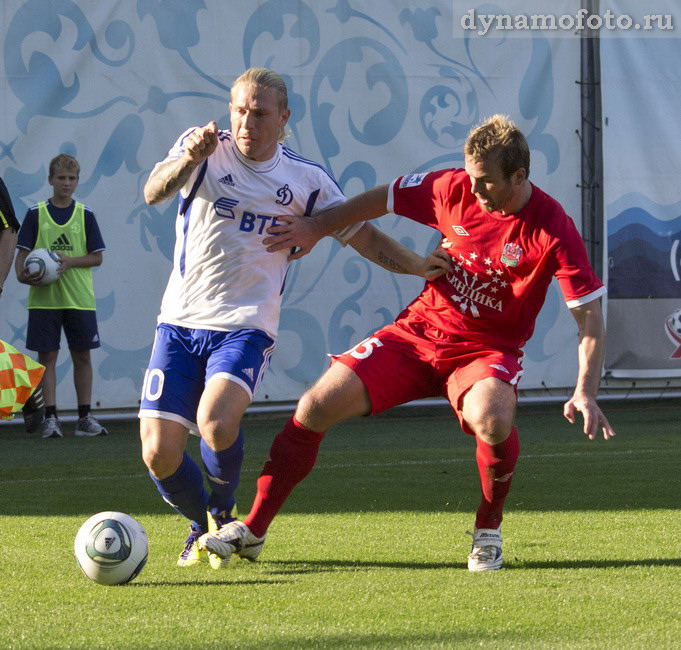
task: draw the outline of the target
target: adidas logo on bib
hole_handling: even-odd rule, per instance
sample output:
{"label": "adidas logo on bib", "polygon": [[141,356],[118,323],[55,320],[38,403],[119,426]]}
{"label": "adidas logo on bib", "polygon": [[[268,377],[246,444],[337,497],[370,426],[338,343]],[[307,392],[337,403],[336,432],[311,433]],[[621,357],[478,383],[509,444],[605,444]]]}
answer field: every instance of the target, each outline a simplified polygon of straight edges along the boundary
{"label": "adidas logo on bib", "polygon": [[63,234],[55,240],[50,246],[51,251],[73,251],[73,246],[65,234]]}

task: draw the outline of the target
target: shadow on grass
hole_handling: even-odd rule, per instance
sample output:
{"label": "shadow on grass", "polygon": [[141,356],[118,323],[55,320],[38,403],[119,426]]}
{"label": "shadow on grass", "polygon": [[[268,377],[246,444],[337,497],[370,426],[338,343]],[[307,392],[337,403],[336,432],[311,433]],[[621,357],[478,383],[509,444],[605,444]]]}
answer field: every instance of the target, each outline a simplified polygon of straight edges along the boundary
{"label": "shadow on grass", "polygon": [[[467,567],[465,563],[451,563],[377,562],[330,560],[308,561],[280,561],[275,560],[264,562],[270,573],[284,575],[356,570],[360,569],[369,570],[379,568],[417,570],[437,570],[448,569],[459,570]],[[587,569],[670,566],[681,566],[681,558],[644,558],[636,560],[590,560],[532,561],[507,561],[504,565],[504,570],[545,569]]]}
{"label": "shadow on grass", "polygon": [[524,569],[589,569],[612,568],[641,567],[649,567],[662,566],[664,567],[681,566],[681,558],[647,558],[636,560],[577,560],[524,562],[526,561],[512,561],[504,564],[504,568],[513,570]]}
{"label": "shadow on grass", "polygon": [[281,585],[289,584],[292,581],[282,580],[267,580],[269,579],[255,580],[251,579],[247,580],[238,579],[236,576],[231,579],[219,580],[182,581],[164,580],[141,580],[132,582],[121,586],[130,587],[196,587],[219,586],[232,585],[242,587],[242,586]]}
{"label": "shadow on grass", "polygon": [[[353,420],[338,426],[338,432],[325,441],[315,472],[297,488],[286,505],[287,514],[356,514],[394,511],[472,513],[480,498],[473,439],[457,432],[450,413],[447,418],[389,417]],[[678,508],[678,490],[669,489],[669,477],[677,474],[678,441],[676,435],[681,409],[637,405],[635,410],[624,403],[611,420],[620,434],[613,442],[581,440],[579,429],[562,422],[562,415],[552,407],[549,415],[531,410],[522,427],[523,452],[507,508],[532,512],[619,512]],[[86,518],[96,511],[117,510],[142,516],[167,514],[171,511],[158,494],[142,462],[136,421],[105,421],[113,435],[89,439],[70,436],[55,441],[26,437],[21,424],[0,427],[2,454],[0,461],[0,516],[32,516],[37,512]],[[252,502],[256,481],[278,425],[254,420],[248,423],[248,451],[237,498],[242,508]],[[200,458],[198,438],[191,437],[187,448],[196,460]]]}
{"label": "shadow on grass", "polygon": [[462,563],[423,563],[401,562],[376,562],[329,560],[305,561],[280,561],[274,560],[262,562],[271,573],[284,575],[329,572],[367,570],[382,568],[393,569],[426,570],[460,569],[466,566]]}

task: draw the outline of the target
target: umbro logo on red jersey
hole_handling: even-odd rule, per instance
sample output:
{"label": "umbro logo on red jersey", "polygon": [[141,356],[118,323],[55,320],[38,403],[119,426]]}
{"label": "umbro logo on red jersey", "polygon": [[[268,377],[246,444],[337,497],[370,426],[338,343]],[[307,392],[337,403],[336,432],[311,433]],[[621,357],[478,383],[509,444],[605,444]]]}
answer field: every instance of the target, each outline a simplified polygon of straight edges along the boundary
{"label": "umbro logo on red jersey", "polygon": [[457,235],[464,236],[470,236],[468,232],[467,232],[465,228],[459,225],[453,225],[452,227],[454,231]]}
{"label": "umbro logo on red jersey", "polygon": [[400,189],[420,186],[427,175],[427,173],[411,173],[413,174],[408,174],[402,177],[399,185]]}

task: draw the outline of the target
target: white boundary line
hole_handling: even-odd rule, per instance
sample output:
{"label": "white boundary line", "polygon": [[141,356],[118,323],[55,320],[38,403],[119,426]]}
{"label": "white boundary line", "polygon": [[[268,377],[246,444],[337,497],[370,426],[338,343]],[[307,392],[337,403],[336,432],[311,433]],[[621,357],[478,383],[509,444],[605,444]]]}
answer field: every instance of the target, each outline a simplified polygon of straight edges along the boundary
{"label": "white boundary line", "polygon": [[[431,465],[444,464],[453,464],[474,462],[474,457],[469,458],[462,458],[435,460],[421,460],[380,463],[355,463],[314,466],[314,470],[330,470],[350,468],[366,468]],[[148,474],[115,475],[89,476],[80,476],[53,478],[16,479],[0,480],[0,485],[35,483],[48,483],[72,481],[122,480],[127,479],[148,478]],[[663,449],[645,449],[641,450],[633,450],[609,452],[585,452],[521,455],[519,460],[532,459],[571,458],[589,456],[617,456],[650,453],[662,453],[668,451]],[[244,469],[242,473],[260,472],[260,469]]]}

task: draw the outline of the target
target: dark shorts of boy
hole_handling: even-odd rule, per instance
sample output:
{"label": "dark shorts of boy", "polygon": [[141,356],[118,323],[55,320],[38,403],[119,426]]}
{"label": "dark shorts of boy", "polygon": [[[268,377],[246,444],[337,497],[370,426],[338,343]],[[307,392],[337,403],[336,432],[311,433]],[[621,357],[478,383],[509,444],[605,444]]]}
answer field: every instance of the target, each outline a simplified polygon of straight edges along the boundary
{"label": "dark shorts of boy", "polygon": [[100,343],[95,310],[63,309],[29,309],[26,348],[33,351],[42,352],[48,352],[60,349],[61,333],[63,328],[69,350],[88,350],[100,347]]}

